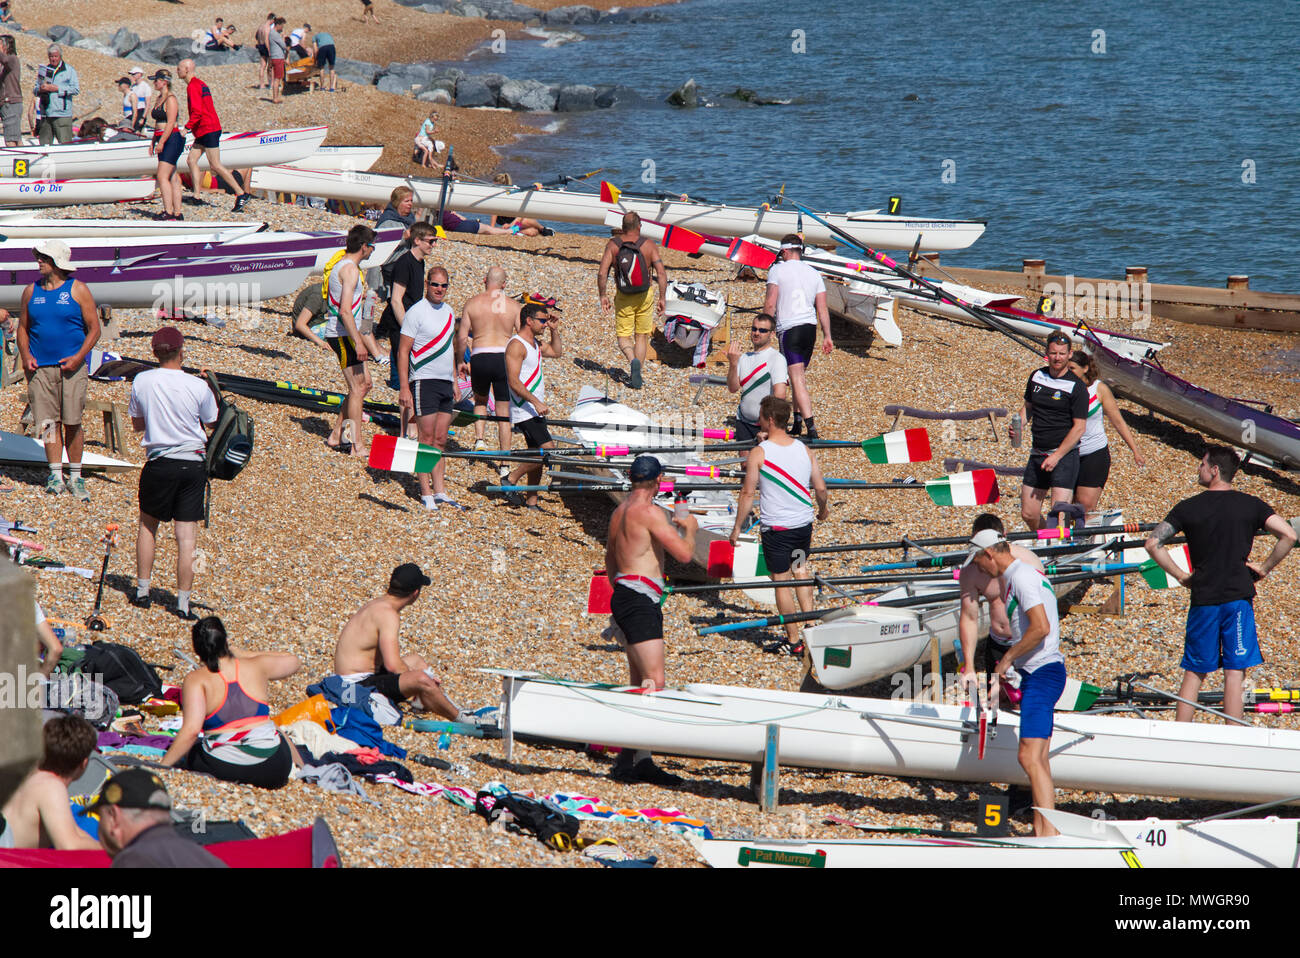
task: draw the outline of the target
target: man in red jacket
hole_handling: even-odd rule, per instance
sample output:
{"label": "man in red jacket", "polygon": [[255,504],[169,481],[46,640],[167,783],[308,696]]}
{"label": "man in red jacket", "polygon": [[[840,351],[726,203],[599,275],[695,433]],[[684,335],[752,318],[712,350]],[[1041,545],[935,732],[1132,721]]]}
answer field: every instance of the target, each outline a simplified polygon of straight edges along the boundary
{"label": "man in red jacket", "polygon": [[222,130],[209,87],[195,75],[195,62],[191,59],[184,59],[177,66],[177,77],[186,84],[186,89],[189,117],[186,127],[194,136],[194,142],[187,158],[193,192],[197,199],[200,192],[199,161],[206,154],[210,170],[232,188],[236,195],[233,212],[241,212],[251,196],[220,161],[219,147]]}

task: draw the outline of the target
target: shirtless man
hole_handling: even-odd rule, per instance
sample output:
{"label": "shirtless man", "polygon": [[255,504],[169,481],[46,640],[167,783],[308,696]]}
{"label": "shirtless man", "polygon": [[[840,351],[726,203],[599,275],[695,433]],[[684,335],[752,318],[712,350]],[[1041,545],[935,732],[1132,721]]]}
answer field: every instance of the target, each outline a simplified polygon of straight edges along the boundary
{"label": "shirtless man", "polygon": [[[470,378],[474,399],[474,413],[479,416],[487,414],[487,398],[490,391],[495,401],[495,415],[508,415],[510,396],[505,360],[506,344],[519,330],[521,304],[505,295],[507,275],[503,267],[491,266],[484,279],[485,291],[470,298],[463,307],[461,325],[456,344],[456,356],[464,357],[470,336],[473,342],[469,364],[461,363],[457,375]],[[511,425],[508,419],[497,423],[499,450],[506,451],[511,448]],[[476,449],[485,449],[485,423],[483,419],[475,419]]]}
{"label": "shirtless man", "polygon": [[406,563],[393,570],[386,594],[366,603],[345,624],[339,636],[334,662],[334,671],[342,678],[383,694],[397,706],[404,700],[413,699],[419,709],[432,711],[450,720],[466,720],[442,690],[440,680],[435,677],[423,658],[417,654],[401,655],[398,641],[401,611],[418,601],[423,587],[432,584],[415,563]]}
{"label": "shirtless man", "polygon": [[37,769],[26,778],[2,809],[4,827],[0,834],[0,848],[42,848],[97,850],[100,844],[78,826],[71,812],[68,788],[86,769],[90,755],[96,747],[97,735],[92,725],[83,718],[75,716],[60,716],[47,722],[43,729],[44,752]]}
{"label": "shirtless man", "polygon": [[[960,610],[958,633],[964,660],[963,679],[969,684],[979,681],[978,673],[993,674],[998,663],[1013,644],[1012,633],[1004,597],[1004,588],[1000,579],[989,575],[973,562],[969,561],[959,570]],[[990,629],[978,671],[976,667],[976,649],[979,644],[980,598],[988,601]],[[1000,535],[1006,535],[1002,519],[991,513],[983,513],[976,517],[972,525],[972,536],[990,528]],[[1028,548],[1013,543],[1009,546],[1012,555],[1041,573],[1044,567],[1039,556]],[[1002,708],[1010,704],[1003,701]]]}
{"label": "shirtless man", "polygon": [[[670,519],[655,501],[662,472],[661,462],[650,455],[637,456],[629,471],[631,491],[610,518],[605,561],[606,575],[613,587],[611,609],[615,637],[625,646],[629,667],[629,685],[662,689],[665,685],[663,626],[660,603],[664,590],[664,551],[680,562],[689,562],[694,555],[698,523],[694,516]],[[657,767],[647,751],[622,751],[609,774],[617,780],[668,785],[680,784],[681,779]]]}

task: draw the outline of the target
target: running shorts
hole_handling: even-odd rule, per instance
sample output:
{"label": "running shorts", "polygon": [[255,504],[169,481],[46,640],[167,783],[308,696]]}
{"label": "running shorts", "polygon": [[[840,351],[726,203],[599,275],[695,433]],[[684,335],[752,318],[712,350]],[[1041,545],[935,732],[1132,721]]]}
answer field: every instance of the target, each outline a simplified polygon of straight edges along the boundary
{"label": "running shorts", "polygon": [[792,327],[780,334],[780,341],[782,354],[789,367],[798,364],[809,365],[815,350],[817,327],[816,323],[803,323]]}
{"label": "running shorts", "polygon": [[470,363],[472,392],[477,397],[487,397],[490,390],[497,403],[504,407],[509,405],[510,394],[504,353],[476,353],[471,356]]}
{"label": "running shorts", "polygon": [[522,434],[526,441],[527,448],[534,449],[539,448],[553,441],[544,418],[540,417],[534,417],[514,425],[514,430]]}
{"label": "running shorts", "polygon": [[659,604],[647,596],[622,584],[615,584],[610,603],[611,613],[615,623],[623,633],[629,645],[663,638],[662,611]]}
{"label": "running shorts", "polygon": [[795,563],[795,553],[801,553],[805,562],[811,545],[812,522],[804,526],[790,529],[766,529],[761,532],[761,540],[764,560],[770,573],[787,573]]}
{"label": "running shorts", "polygon": [[138,491],[138,503],[142,513],[162,522],[197,522],[203,518],[204,495],[207,479],[205,464],[202,460],[191,460],[160,457],[148,460],[141,472]]}
{"label": "running shorts", "polygon": [[1021,671],[1021,683],[1022,699],[1020,703],[1020,739],[1050,739],[1053,730],[1054,708],[1064,689],[1067,677],[1064,663],[1053,662],[1041,666],[1030,673]]}
{"label": "running shorts", "polygon": [[1080,456],[1078,473],[1075,484],[1076,488],[1080,486],[1099,489],[1105,486],[1111,465],[1111,458],[1109,446],[1105,446],[1095,452]]}
{"label": "running shorts", "polygon": [[1184,654],[1180,666],[1187,671],[1204,674],[1218,670],[1244,670],[1264,662],[1258,644],[1251,600],[1241,599],[1219,604],[1189,607],[1187,616]]}
{"label": "running shorts", "polygon": [[415,414],[418,418],[442,413],[451,414],[453,406],[453,384],[449,381],[437,379],[421,379],[411,383]]}
{"label": "running shorts", "polygon": [[338,359],[341,369],[345,370],[352,366],[364,365],[363,361],[358,358],[356,348],[350,337],[346,336],[327,337],[326,341]]}
{"label": "running shorts", "polygon": [[1063,456],[1052,471],[1043,470],[1042,464],[1049,453],[1036,450],[1032,452],[1022,478],[1023,485],[1033,489],[1042,490],[1057,488],[1073,490],[1077,484],[1076,480],[1079,472],[1079,454],[1076,446]]}

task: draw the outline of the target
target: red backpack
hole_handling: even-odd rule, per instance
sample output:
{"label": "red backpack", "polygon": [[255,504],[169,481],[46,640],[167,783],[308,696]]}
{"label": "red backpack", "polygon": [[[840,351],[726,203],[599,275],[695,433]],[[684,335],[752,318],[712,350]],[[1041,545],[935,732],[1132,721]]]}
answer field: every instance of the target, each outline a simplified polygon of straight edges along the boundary
{"label": "red backpack", "polygon": [[648,238],[642,237],[635,243],[625,241],[620,244],[614,262],[615,281],[617,290],[624,294],[633,294],[642,293],[649,289],[651,284],[650,273],[646,259],[640,247]]}

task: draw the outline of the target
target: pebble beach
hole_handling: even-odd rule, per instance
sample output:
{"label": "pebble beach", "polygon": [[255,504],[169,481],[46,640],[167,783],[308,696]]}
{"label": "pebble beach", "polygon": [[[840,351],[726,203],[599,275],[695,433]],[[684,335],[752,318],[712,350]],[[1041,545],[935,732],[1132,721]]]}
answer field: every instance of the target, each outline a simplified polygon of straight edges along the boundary
{"label": "pebble beach", "polygon": [[[479,669],[522,669],[601,682],[625,681],[626,657],[602,632],[608,621],[584,613],[591,572],[602,565],[611,502],[604,496],[542,496],[542,514],[522,512],[479,490],[496,479],[489,466],[454,459],[447,468],[448,491],[470,511],[423,512],[413,476],[381,472],[325,447],[331,420],[321,413],[235,398],[256,419],[256,455],[235,482],[215,484],[210,528],[201,529],[194,599],[198,612],[221,615],[234,642],[255,650],[293,651],[305,662],[299,674],[272,686],[272,712],[300,702],[306,686],[331,673],[335,639],[348,614],[384,590],[392,567],[415,560],[434,581],[403,618],[402,644],[429,661],[456,702],[475,708],[497,703],[501,679]],[[409,764],[417,779],[470,789],[498,780],[513,790],[586,795],[620,809],[678,809],[719,836],[851,838],[854,832],[831,816],[871,825],[972,830],[979,786],[783,768],[780,808],[765,815],[755,801],[746,764],[666,757],[659,763],[687,781],[675,789],[610,781],[608,753],[518,744],[509,763],[501,742],[455,736],[439,751],[436,736],[393,727],[391,741],[465,766],[457,775]],[[565,413],[586,384],[649,414],[721,425],[735,407],[725,388],[706,387],[695,405],[689,355],[656,336],[643,390],[628,389],[610,318],[601,314],[594,287],[603,240],[561,231],[550,237],[477,237],[438,241],[427,262],[446,266],[457,312],[494,264],[506,269],[510,294],[536,290],[560,299],[565,355],[546,362],[547,402]],[[203,810],[209,820],[241,819],[262,836],[327,820],[348,867],[509,866],[599,867],[578,852],[553,852],[532,839],[505,833],[448,801],[366,783],[370,802],[340,797],[298,780],[273,793],[172,770],[162,776],[178,805]],[[887,347],[860,326],[834,321],[835,352],[812,363],[809,378],[822,437],[858,440],[889,429],[888,403],[933,409],[1018,408],[1025,379],[1042,362],[989,330],[900,309],[901,346]],[[123,538],[106,577],[107,639],[133,645],[147,661],[173,666],[162,679],[178,685],[188,668],[171,649],[189,650],[189,628],[157,601],[148,612],[131,607],[137,481],[131,473],[92,477],[89,505],[46,496],[38,471],[0,468],[0,515],[34,526],[48,553],[74,566],[99,568],[103,526],[119,522]],[[228,128],[254,129],[329,123],[328,144],[385,144],[376,172],[415,174],[408,147],[428,104],[348,83],[337,93],[297,93],[278,106],[250,87],[257,65],[201,68]],[[1174,691],[1179,684],[1186,592],[1152,590],[1133,578],[1122,618],[1074,614],[1062,619],[1062,646],[1069,674],[1108,688],[1121,673],[1152,672],[1151,684]],[[795,690],[804,670],[776,630],[697,636],[696,628],[755,610],[745,599],[672,596],[664,607],[668,680]],[[1140,335],[1173,343],[1159,354],[1168,370],[1221,394],[1272,401],[1282,416],[1299,416],[1292,336],[1177,324],[1156,318]],[[220,327],[184,322],[187,365],[334,390],[343,384],[334,356],[288,333],[291,296]],[[344,56],[375,61],[457,58],[509,24],[432,14],[375,0],[381,25],[363,24],[356,0],[305,0],[289,17],[331,30]],[[1123,508],[1126,522],[1159,521],[1178,500],[1195,494],[1201,438],[1188,428],[1122,400],[1121,408],[1147,460],[1141,469],[1111,430],[1113,466],[1101,505]],[[814,545],[967,533],[974,509],[937,506],[915,491],[832,491],[830,520],[815,527]],[[249,43],[266,4],[131,0],[112,6],[69,0],[51,8],[26,5],[17,11],[26,28],[71,23],[88,36],[126,24],[143,35],[182,34],[222,14]],[[856,449],[819,452],[828,475],[877,481],[939,478],[945,456],[1022,466],[1023,451],[1010,448],[1003,419],[995,437],[986,420],[930,429],[933,462],[872,467]],[[1249,674],[1254,686],[1300,685],[1300,562],[1294,555],[1261,585],[1255,608],[1266,663]],[[537,131],[531,121],[508,112],[440,106],[441,129],[466,173],[487,177],[498,167],[493,147]],[[762,306],[763,283],[738,281],[733,265],[666,252],[670,280],[702,283],[727,295],[732,335],[748,338],[749,311]],[[660,824],[584,822],[582,835],[613,838],[631,858],[657,857],[659,867],[703,867],[687,837]],[[229,196],[209,193],[210,205],[184,208],[186,219],[245,219],[285,230],[347,230],[356,219],[260,199],[232,216]],[[1084,816],[1101,807],[1111,816],[1185,818],[1226,811],[1231,804],[1061,790],[1056,805]],[[46,614],[74,623],[90,613],[95,583],[69,573],[34,572]],[[1289,518],[1300,514],[1300,485],[1295,476],[1248,464],[1234,483]],[[103,91],[106,117],[114,114],[121,60],[67,49],[85,90]],[[143,311],[116,310],[118,338],[100,347],[145,359],[157,320]],[[135,217],[162,208],[156,203],[57,209],[60,217]],[[1003,477],[997,511],[1009,529],[1020,529],[1018,480]],[[154,596],[173,587],[175,541],[160,535]],[[22,388],[0,390],[0,420],[13,430],[23,407]],[[91,381],[90,398],[126,403],[128,384]],[[863,559],[819,557],[814,566],[822,575],[853,573]],[[372,366],[373,399],[396,402],[385,367]],[[25,34],[17,39],[23,63],[43,62],[43,43]],[[87,450],[106,453],[102,425],[87,413]],[[1260,727],[1300,728],[1296,717],[1246,715]],[[1132,332],[1134,316],[1095,316],[1099,326]],[[1100,603],[1111,595],[1109,582],[1094,585],[1074,601]],[[898,689],[884,680],[846,693],[888,697]],[[453,445],[473,447],[472,428],[460,427]],[[123,458],[144,460],[134,440]],[[1257,539],[1256,560],[1274,540]]]}

